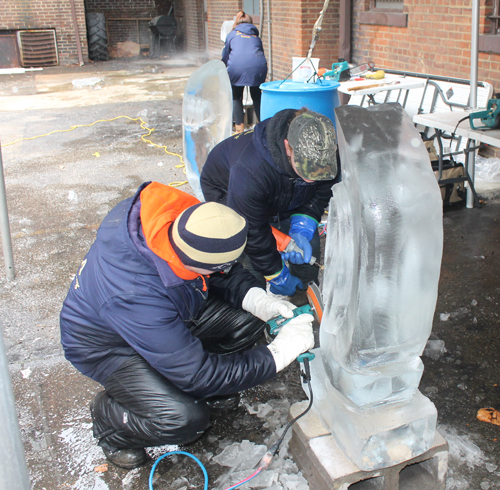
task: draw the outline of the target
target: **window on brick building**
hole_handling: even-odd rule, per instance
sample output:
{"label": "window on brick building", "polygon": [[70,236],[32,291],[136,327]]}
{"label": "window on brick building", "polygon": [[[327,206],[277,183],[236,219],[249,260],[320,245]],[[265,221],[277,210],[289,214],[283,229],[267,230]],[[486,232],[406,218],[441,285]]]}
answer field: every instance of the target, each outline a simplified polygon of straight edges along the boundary
{"label": "window on brick building", "polygon": [[251,16],[261,15],[260,14],[259,0],[243,0],[243,10],[248,14]]}
{"label": "window on brick building", "polygon": [[490,20],[490,34],[500,34],[500,0],[494,0],[493,3],[493,9],[491,14],[486,17]]}
{"label": "window on brick building", "polygon": [[373,0],[373,8],[380,9],[402,10],[404,6],[404,1],[402,0]]}
{"label": "window on brick building", "polygon": [[479,51],[496,53],[500,53],[500,0],[493,0],[488,2],[483,6],[481,6],[481,15],[485,15],[484,34],[479,34]]}
{"label": "window on brick building", "polygon": [[360,12],[359,20],[361,24],[382,25],[386,26],[407,27],[407,20],[408,14],[403,12],[404,4],[404,0],[370,0],[367,10]]}

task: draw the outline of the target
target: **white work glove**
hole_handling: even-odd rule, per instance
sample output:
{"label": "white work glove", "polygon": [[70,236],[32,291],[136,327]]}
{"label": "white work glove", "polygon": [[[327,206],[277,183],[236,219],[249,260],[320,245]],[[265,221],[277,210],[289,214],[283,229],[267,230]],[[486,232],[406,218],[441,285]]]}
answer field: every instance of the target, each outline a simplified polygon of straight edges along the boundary
{"label": "white work glove", "polygon": [[280,315],[286,318],[291,318],[293,315],[293,310],[297,307],[289,302],[275,297],[275,296],[266,294],[266,290],[256,287],[249,289],[242,302],[242,308],[263,321],[266,322],[270,319]]}
{"label": "white work glove", "polygon": [[291,320],[281,328],[276,338],[267,347],[272,354],[276,365],[276,372],[279,372],[295,360],[298,356],[314,347],[314,337],[312,325],[314,318],[311,314],[302,314]]}

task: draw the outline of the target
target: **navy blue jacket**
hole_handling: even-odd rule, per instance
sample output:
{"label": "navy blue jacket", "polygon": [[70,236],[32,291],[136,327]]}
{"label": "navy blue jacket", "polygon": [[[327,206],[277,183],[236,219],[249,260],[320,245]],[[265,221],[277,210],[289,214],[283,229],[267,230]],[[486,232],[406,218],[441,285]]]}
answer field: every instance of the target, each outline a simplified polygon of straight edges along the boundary
{"label": "navy blue jacket", "polygon": [[[177,277],[167,263],[152,252],[147,246],[143,236],[140,220],[140,193],[142,186],[134,197],[121,202],[105,218],[98,231],[96,239],[85,258],[72,283],[60,315],[61,339],[67,359],[82,373],[101,383],[135,352],[139,353],[148,363],[182,391],[200,397],[228,394],[252,387],[276,376],[276,368],[271,352],[264,346],[258,346],[248,351],[229,355],[214,355],[204,350],[199,339],[191,335],[188,325],[199,316],[204,307],[208,292],[204,291],[202,277],[189,281]],[[219,272],[206,280],[210,289],[235,308],[239,308],[248,289],[257,285],[249,273],[239,266],[226,275]]]}
{"label": "navy blue jacket", "polygon": [[235,86],[258,86],[265,82],[267,74],[267,62],[264,53],[262,44],[257,27],[252,24],[244,23],[239,25],[228,34],[226,38],[225,45],[222,52],[222,61],[226,64],[231,84]]}
{"label": "navy blue jacket", "polygon": [[311,217],[319,222],[331,198],[333,181],[307,183],[296,175],[293,170],[287,169],[272,158],[268,142],[266,129],[271,117],[256,125],[253,130],[228,138],[215,146],[209,154],[201,174],[201,187],[206,200],[218,202],[228,205],[246,218],[249,226],[247,244],[245,250],[255,269],[264,275],[271,275],[282,270],[282,260],[270,227],[270,221],[288,218],[293,214],[303,214]]}

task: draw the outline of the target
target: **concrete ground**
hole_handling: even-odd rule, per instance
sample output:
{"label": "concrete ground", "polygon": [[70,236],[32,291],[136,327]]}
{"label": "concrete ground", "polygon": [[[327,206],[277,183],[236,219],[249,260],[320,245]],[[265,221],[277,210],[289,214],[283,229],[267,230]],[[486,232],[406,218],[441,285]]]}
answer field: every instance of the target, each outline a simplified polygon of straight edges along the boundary
{"label": "concrete ground", "polygon": [[[179,156],[182,152],[181,129],[182,90],[186,81],[197,65],[185,60],[135,60],[129,64],[122,62],[97,63],[70,69],[56,68],[14,76],[0,74],[0,132],[16,272],[15,280],[9,283],[0,272],[0,316],[15,394],[21,430],[33,489],[113,490],[147,488],[152,462],[130,472],[109,466],[92,437],[88,404],[100,387],[74,370],[64,358],[59,341],[58,314],[72,277],[95,236],[100,221],[117,202],[132,195],[143,181],[156,180],[165,184],[184,181]],[[435,403],[439,414],[439,427],[450,443],[449,490],[481,490],[500,489],[500,426],[477,421],[476,414],[481,407],[500,407],[500,330],[499,326],[500,204],[497,186],[490,186],[482,209],[446,208],[444,215],[445,243],[439,294],[431,340],[443,340],[445,348],[424,355],[425,372],[419,389]],[[274,380],[244,394],[237,411],[214,414],[212,427],[200,440],[184,449],[198,456],[207,467],[211,488],[225,488],[236,481],[228,477],[229,472],[236,476],[241,462],[222,461],[220,453],[238,443],[243,447],[272,444],[285,421],[289,405],[305,398],[300,385],[296,362]],[[183,489],[203,487],[201,472],[193,461],[175,457],[158,465],[155,488]],[[296,489],[308,488],[286,451],[255,488]],[[148,131],[141,128],[139,118],[154,131],[148,139],[158,146],[140,140]],[[153,459],[169,448],[148,451]],[[35,139],[14,142],[19,139],[42,135]],[[186,184],[181,189],[191,192]]]}

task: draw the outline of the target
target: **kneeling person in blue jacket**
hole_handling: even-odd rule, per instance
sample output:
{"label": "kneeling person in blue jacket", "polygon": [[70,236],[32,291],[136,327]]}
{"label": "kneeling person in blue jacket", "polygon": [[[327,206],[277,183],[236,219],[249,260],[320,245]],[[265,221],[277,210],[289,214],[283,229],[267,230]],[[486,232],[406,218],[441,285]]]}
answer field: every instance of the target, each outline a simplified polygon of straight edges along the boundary
{"label": "kneeling person in blue jacket", "polygon": [[168,444],[185,444],[196,440],[210,425],[210,400],[239,392],[265,382],[314,345],[311,315],[301,315],[284,326],[271,344],[254,346],[268,319],[278,315],[292,317],[293,304],[267,295],[252,275],[236,262],[246,244],[247,226],[245,219],[226,206],[216,203],[201,203],[194,197],[174,188],[154,182],[141,185],[135,196],[119,203],[102,222],[94,242],[75,275],[60,315],[61,339],[66,358],[81,372],[103,385],[105,390],[98,393],[91,405],[93,432],[109,461],[123,468],[135,468],[147,460],[144,448]]}
{"label": "kneeling person in blue jacket", "polygon": [[[215,146],[209,154],[201,174],[201,187],[206,200],[225,204],[246,218],[249,227],[247,244],[242,262],[262,280],[263,286],[268,280],[272,294],[291,296],[309,282],[318,280],[318,268],[309,265],[312,255],[319,257],[320,243],[317,227],[332,195],[332,187],[340,178],[336,133],[332,121],[325,116],[305,109],[285,109],[256,125],[253,130],[228,138]],[[271,225],[290,235],[304,253],[293,252],[280,255],[272,230]]]}

